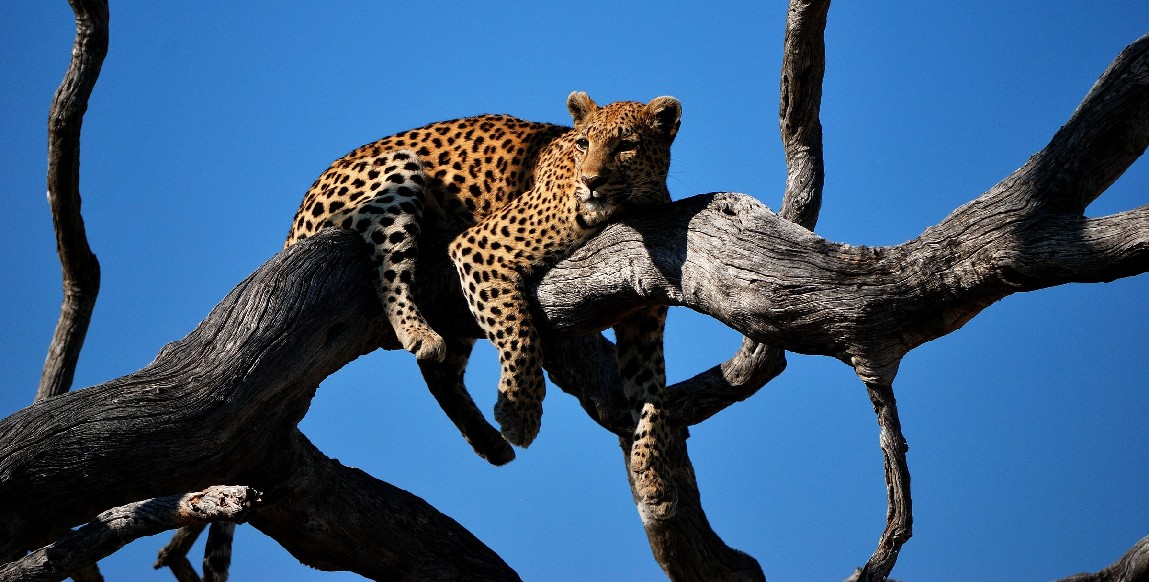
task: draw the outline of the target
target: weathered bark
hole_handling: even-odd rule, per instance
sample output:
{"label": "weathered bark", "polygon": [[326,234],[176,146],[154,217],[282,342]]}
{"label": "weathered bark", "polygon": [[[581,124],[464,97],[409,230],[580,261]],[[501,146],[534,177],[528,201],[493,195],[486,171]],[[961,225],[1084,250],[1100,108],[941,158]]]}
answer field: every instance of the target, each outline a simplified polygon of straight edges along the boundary
{"label": "weathered bark", "polygon": [[[1149,96],[1146,70],[1148,37],[1137,41],[1119,56],[1050,145],[1017,172],[916,239],[897,247],[869,248],[830,244],[790,226],[753,201],[718,194],[695,215],[681,214],[682,228],[667,228],[660,217],[613,228],[576,255],[593,261],[549,273],[538,290],[550,323],[580,328],[600,314],[568,309],[575,297],[593,296],[587,303],[618,310],[639,297],[686,305],[714,316],[758,342],[805,353],[831,355],[851,365],[868,387],[878,416],[888,491],[887,525],[874,554],[858,575],[861,580],[885,580],[913,526],[906,451],[891,387],[901,357],[915,346],[955,330],[988,305],[1011,293],[1074,281],[1103,281],[1146,271],[1149,207],[1097,219],[1085,219],[1080,213],[1145,150]],[[782,240],[767,241],[761,228],[773,228]],[[814,264],[800,264],[786,258],[807,257]],[[645,248],[651,262],[636,261]],[[578,281],[593,280],[593,290]],[[660,561],[673,579],[672,567]],[[726,547],[714,536],[715,547]]]}
{"label": "weathered bark", "polygon": [[106,0],[69,0],[75,14],[77,30],[71,63],[65,76],[54,97],[49,116],[47,194],[52,213],[63,277],[63,302],[60,315],[47,356],[35,400],[63,393],[70,389],[100,285],[100,271],[98,262],[88,243],[81,213],[81,200],[79,190],[80,139],[82,119],[108,49],[108,8]]}
{"label": "weathered bark", "polygon": [[215,486],[200,492],[136,502],[102,512],[94,520],[75,532],[14,562],[0,566],[0,580],[19,580],[23,582],[43,582],[60,580],[116,551],[134,539],[179,527],[219,520],[241,521],[258,497],[258,492],[246,487]]}
{"label": "weathered bark", "polygon": [[821,206],[824,182],[824,164],[820,110],[824,74],[826,64],[824,36],[830,0],[790,0],[787,17],[780,88],[780,130],[788,168],[786,188],[780,213],[782,217],[810,230],[814,229]]}

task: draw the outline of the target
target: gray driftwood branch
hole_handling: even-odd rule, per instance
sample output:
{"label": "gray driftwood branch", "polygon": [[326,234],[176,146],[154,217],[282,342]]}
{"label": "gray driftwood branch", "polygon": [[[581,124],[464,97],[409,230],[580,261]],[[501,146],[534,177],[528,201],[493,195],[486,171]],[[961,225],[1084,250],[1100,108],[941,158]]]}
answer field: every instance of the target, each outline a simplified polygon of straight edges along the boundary
{"label": "gray driftwood branch", "polygon": [[113,553],[133,540],[175,528],[221,520],[236,522],[242,520],[258,498],[258,493],[248,487],[236,486],[214,486],[203,491],[136,502],[102,512],[89,523],[59,540],[16,561],[0,566],[0,580],[20,580],[24,582],[45,582],[59,580],[69,576],[76,570],[91,564]]}

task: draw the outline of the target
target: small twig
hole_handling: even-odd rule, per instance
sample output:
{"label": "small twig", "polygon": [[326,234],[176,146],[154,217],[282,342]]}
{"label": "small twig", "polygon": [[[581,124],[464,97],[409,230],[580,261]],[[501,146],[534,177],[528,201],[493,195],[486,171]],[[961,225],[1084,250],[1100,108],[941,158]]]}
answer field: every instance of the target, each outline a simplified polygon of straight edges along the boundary
{"label": "small twig", "polygon": [[105,557],[137,538],[154,534],[170,529],[221,520],[242,522],[260,495],[252,488],[241,486],[214,486],[200,492],[158,498],[132,503],[105,511],[83,527],[54,543],[35,551],[16,561],[0,566],[0,580],[20,580],[25,582],[54,581],[70,576],[73,572]]}
{"label": "small twig", "polygon": [[177,530],[167,545],[161,549],[153,566],[156,570],[165,567],[169,567],[178,582],[201,582],[201,578],[187,558],[188,553],[198,537],[206,527],[205,523],[182,527]]}
{"label": "small twig", "polygon": [[888,497],[887,524],[874,553],[858,575],[859,582],[876,582],[885,581],[896,562],[901,546],[912,536],[912,512],[910,492],[910,476],[906,459],[908,446],[902,432],[892,386],[867,382],[867,390],[877,416],[880,432],[880,444],[883,454]]}

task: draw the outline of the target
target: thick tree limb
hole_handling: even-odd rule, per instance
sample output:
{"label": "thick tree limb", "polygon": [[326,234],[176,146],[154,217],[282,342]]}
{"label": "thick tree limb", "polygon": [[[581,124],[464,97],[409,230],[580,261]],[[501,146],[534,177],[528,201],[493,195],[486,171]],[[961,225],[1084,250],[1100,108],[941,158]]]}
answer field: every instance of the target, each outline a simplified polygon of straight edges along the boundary
{"label": "thick tree limb", "polygon": [[1125,554],[1115,562],[1098,572],[1090,574],[1086,573],[1074,575],[1064,579],[1059,582],[1138,582],[1149,579],[1149,535],[1140,540]]}
{"label": "thick tree limb", "polygon": [[[640,220],[607,231],[566,264],[574,266],[595,264],[595,268],[552,271],[538,289],[550,322],[583,328],[583,319],[604,316],[642,298],[681,304],[715,316],[753,340],[800,352],[834,356],[850,364],[870,388],[878,416],[890,504],[886,530],[873,557],[861,573],[862,579],[885,579],[911,529],[909,482],[903,438],[890,385],[902,356],[915,346],[955,330],[986,306],[1011,293],[1074,281],[1104,281],[1143,272],[1149,267],[1149,207],[1097,219],[1084,219],[1081,205],[1067,207],[1065,200],[1093,200],[1143,152],[1147,143],[1146,37],[1122,52],[1051,144],[1013,175],[918,238],[898,247],[870,248],[830,244],[791,227],[754,202],[720,194],[690,217],[680,214],[681,228],[666,229],[661,217],[650,219],[659,225],[648,229]],[[594,296],[573,310],[574,296]],[[596,313],[581,311],[591,304],[609,307]],[[578,285],[578,280],[593,276],[593,289]],[[636,260],[646,248],[652,262]],[[764,227],[780,238],[767,242]],[[799,264],[787,259],[802,256],[811,262]]]}
{"label": "thick tree limb", "polygon": [[106,0],[69,0],[75,13],[77,30],[71,63],[65,76],[54,97],[49,116],[48,165],[48,200],[51,207],[63,277],[63,304],[35,398],[39,400],[69,391],[99,289],[100,273],[98,261],[88,245],[82,216],[79,189],[80,137],[83,116],[108,48],[108,8]]}
{"label": "thick tree limb", "polygon": [[273,502],[261,506],[249,520],[252,525],[275,540],[302,562],[321,570],[352,570],[373,580],[519,580],[518,576],[492,551],[461,526],[416,496],[376,479],[360,470],[346,467],[322,454],[297,431],[292,440],[297,470]]}
{"label": "thick tree limb", "polygon": [[241,521],[258,498],[258,493],[251,488],[232,486],[216,486],[200,492],[153,499],[132,503],[102,512],[91,522],[60,540],[20,559],[0,567],[0,579],[33,582],[60,580],[110,554],[135,539],[178,527],[197,525],[218,520]]}
{"label": "thick tree limb", "polygon": [[264,492],[264,502],[249,520],[311,566],[351,570],[372,578],[405,579],[518,578],[501,559],[463,528],[416,497],[321,455],[296,429],[320,381],[355,357],[380,345],[398,347],[369,284],[369,265],[355,233],[335,231],[281,253],[241,284],[188,337],[165,347],[150,365],[130,376],[40,402],[0,421],[0,527],[0,556],[39,545],[54,532],[96,516],[103,508],[227,482],[247,483]]}

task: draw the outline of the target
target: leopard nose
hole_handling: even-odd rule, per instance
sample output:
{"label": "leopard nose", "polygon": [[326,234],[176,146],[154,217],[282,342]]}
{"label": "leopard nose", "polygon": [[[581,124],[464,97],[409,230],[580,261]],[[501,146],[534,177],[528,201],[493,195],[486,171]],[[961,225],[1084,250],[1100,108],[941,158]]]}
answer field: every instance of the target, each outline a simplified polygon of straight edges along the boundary
{"label": "leopard nose", "polygon": [[593,191],[604,184],[607,181],[605,177],[601,175],[583,175],[581,178],[582,182],[591,190]]}

